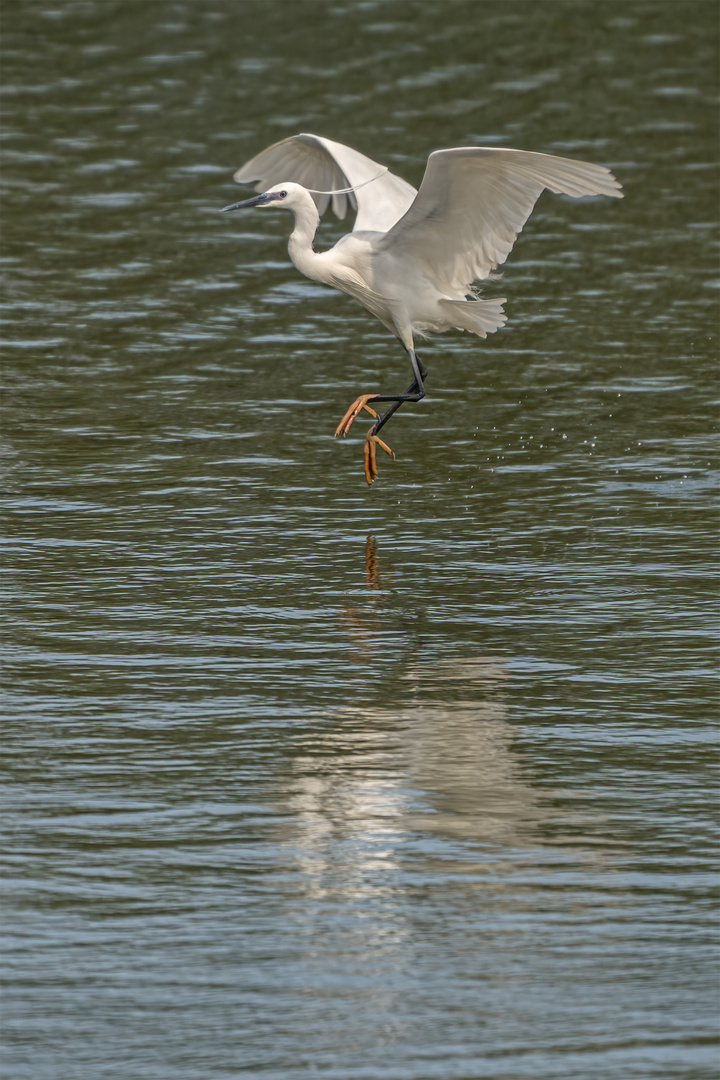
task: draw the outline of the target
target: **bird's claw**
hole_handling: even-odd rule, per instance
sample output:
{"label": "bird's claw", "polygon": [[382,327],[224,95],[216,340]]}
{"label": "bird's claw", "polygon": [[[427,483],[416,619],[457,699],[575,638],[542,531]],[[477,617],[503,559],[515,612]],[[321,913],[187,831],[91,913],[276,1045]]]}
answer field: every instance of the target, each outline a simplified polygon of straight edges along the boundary
{"label": "bird's claw", "polygon": [[370,486],[378,474],[376,459],[376,449],[378,445],[390,456],[395,458],[394,452],[377,436],[371,434],[372,427],[367,435],[364,450],[364,474],[367,482]]}
{"label": "bird's claw", "polygon": [[[373,428],[370,428],[366,437],[364,449],[364,475],[369,486],[378,475],[376,456],[378,446],[394,459],[395,455],[390,447],[377,436],[372,434]],[[335,432],[335,437],[341,435],[346,436],[353,422],[363,410],[369,413],[376,420],[380,419],[377,412],[368,405],[368,401],[373,399],[376,395],[366,394],[357,398],[346,412]]]}
{"label": "bird's claw", "polygon": [[356,399],[347,411],[335,431],[335,437],[341,435],[346,436],[349,429],[353,422],[362,410],[367,411],[373,418],[378,419],[378,414],[366,403],[376,395],[371,394],[365,394]]}

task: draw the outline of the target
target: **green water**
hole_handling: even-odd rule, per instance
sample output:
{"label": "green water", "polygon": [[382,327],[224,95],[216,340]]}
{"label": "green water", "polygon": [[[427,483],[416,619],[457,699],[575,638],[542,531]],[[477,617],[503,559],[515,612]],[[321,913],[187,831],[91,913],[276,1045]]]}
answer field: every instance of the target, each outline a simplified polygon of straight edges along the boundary
{"label": "green water", "polygon": [[[713,922],[716,840],[714,628],[717,351],[717,11],[713,3],[377,3],[6,0],[3,15],[3,200],[5,527],[4,1076],[11,1080],[296,1080],[560,1080],[703,1080],[717,1075],[717,978]],[[360,391],[404,389],[411,373],[398,343],[351,299],[301,279],[287,259],[285,215],[219,215],[239,195],[231,173],[269,143],[303,130],[351,144],[417,185],[431,149],[483,143],[560,154],[610,165],[625,187],[624,201],[542,198],[503,271],[509,326],[486,341],[450,333],[425,342],[429,397],[402,410],[385,431],[396,453],[371,490],[362,479],[362,430],[336,443],[334,426]],[[320,240],[331,244],[343,228],[330,218]]]}

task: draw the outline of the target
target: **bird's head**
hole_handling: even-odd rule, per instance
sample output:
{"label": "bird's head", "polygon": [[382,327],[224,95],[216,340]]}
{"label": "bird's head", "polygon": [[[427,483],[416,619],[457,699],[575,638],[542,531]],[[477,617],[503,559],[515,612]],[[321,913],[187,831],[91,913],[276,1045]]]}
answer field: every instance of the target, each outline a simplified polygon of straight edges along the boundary
{"label": "bird's head", "polygon": [[272,208],[292,210],[313,200],[307,190],[297,183],[287,182],[275,185],[266,191],[243,201],[224,207],[221,212],[227,212],[245,208]]}

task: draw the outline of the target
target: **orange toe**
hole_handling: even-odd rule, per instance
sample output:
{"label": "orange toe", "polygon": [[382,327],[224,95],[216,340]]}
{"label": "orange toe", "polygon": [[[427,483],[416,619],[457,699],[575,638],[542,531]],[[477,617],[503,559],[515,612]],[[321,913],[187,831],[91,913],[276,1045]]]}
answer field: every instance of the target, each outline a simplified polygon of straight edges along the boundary
{"label": "orange toe", "polygon": [[356,399],[349,408],[336,429],[335,433],[335,437],[341,434],[345,436],[353,422],[362,410],[367,411],[373,418],[378,419],[378,414],[366,403],[376,396],[373,394],[365,394]]}
{"label": "orange toe", "polygon": [[396,454],[377,436],[371,435],[372,427],[367,435],[364,450],[364,472],[367,484],[371,485],[373,481],[378,475],[376,456],[377,446],[379,446],[390,456],[394,458]]}

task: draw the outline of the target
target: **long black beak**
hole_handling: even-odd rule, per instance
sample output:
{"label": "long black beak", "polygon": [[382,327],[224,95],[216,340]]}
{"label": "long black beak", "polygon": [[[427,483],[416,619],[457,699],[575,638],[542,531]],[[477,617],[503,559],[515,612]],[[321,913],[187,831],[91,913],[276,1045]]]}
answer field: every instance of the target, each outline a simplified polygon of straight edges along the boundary
{"label": "long black beak", "polygon": [[220,212],[228,212],[243,208],[248,208],[263,205],[269,201],[269,197],[267,193],[262,193],[260,194],[248,199],[222,208]]}

